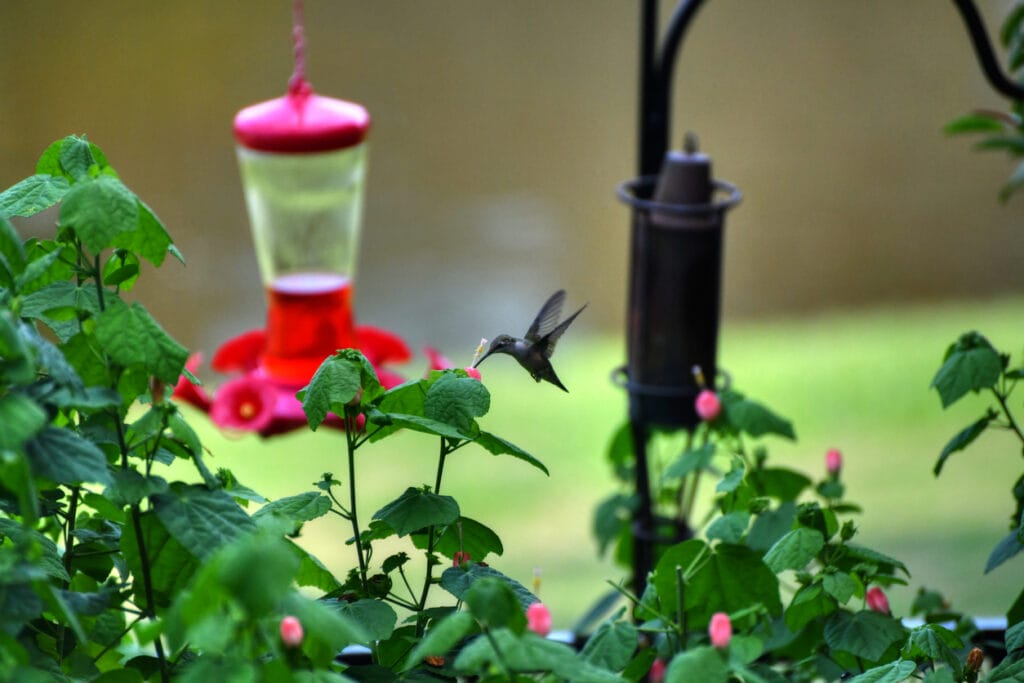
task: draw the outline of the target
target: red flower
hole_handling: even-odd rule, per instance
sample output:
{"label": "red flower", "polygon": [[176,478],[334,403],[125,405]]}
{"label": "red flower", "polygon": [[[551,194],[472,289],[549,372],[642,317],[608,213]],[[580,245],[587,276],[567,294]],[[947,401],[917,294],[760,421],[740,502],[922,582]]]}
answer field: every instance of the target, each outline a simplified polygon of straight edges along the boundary
{"label": "red flower", "polygon": [[715,420],[721,412],[721,404],[720,400],[715,392],[709,389],[704,389],[697,396],[695,402],[695,409],[698,415],[703,421],[710,422]]}
{"label": "red flower", "polygon": [[887,597],[884,592],[880,587],[875,586],[868,589],[865,596],[866,602],[869,609],[881,613],[890,614],[890,607]]}
{"label": "red flower", "polygon": [[832,448],[827,451],[825,458],[826,469],[829,475],[835,477],[840,473],[842,466],[842,457],[841,453],[838,449]]}
{"label": "red flower", "polygon": [[304,635],[303,628],[299,619],[293,616],[284,616],[280,623],[280,634],[282,642],[289,648],[294,648],[301,645]]}
{"label": "red flower", "polygon": [[427,357],[428,361],[428,371],[433,370],[442,370],[454,367],[453,363],[445,355],[435,348],[427,346],[423,348],[424,353]]}
{"label": "red flower", "polygon": [[728,646],[732,636],[732,625],[729,617],[726,613],[720,612],[716,612],[711,618],[708,629],[711,645],[717,648],[724,648]]}
{"label": "red flower", "polygon": [[526,615],[528,623],[528,628],[542,637],[546,637],[551,632],[552,620],[550,611],[546,606],[539,602],[535,602],[530,604],[526,611]]}
{"label": "red flower", "polygon": [[453,566],[458,567],[465,563],[470,561],[471,557],[469,553],[464,551],[455,551],[453,558]]}
{"label": "red flower", "polygon": [[[183,374],[175,386],[172,397],[194,406],[205,412],[209,411],[212,402],[211,398],[202,387],[196,385]],[[192,354],[187,360],[185,364],[186,369],[195,376],[202,361],[202,354]]]}
{"label": "red flower", "polygon": [[479,370],[470,366],[468,366],[464,369],[469,376],[470,377],[479,381],[482,379],[481,374]]}
{"label": "red flower", "polygon": [[662,659],[658,658],[653,661],[648,674],[648,680],[652,683],[663,683],[665,677],[666,665]]}

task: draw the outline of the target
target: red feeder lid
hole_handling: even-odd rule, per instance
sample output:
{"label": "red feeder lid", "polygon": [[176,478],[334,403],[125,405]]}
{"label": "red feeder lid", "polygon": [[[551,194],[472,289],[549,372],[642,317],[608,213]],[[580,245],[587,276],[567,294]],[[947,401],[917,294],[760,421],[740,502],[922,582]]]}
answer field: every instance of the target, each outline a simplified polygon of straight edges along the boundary
{"label": "red feeder lid", "polygon": [[302,87],[293,90],[283,97],[255,104],[240,110],[234,120],[234,133],[238,143],[253,150],[283,153],[323,152],[353,147],[363,141],[369,129],[370,117],[365,108],[358,104],[314,94],[309,86],[303,82]]}

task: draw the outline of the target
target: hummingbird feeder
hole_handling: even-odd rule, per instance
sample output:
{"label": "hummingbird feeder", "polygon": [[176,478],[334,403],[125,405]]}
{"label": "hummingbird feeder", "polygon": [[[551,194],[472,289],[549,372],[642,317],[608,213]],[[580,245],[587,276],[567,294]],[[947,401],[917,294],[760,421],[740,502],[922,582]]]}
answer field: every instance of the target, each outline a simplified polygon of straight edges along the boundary
{"label": "hummingbird feeder", "polygon": [[285,96],[245,107],[234,118],[237,155],[261,277],[268,299],[266,343],[260,364],[270,377],[281,382],[306,383],[324,358],[338,349],[355,346],[352,299],[357,250],[361,229],[366,159],[366,138],[371,120],[365,108],[357,104],[315,94],[304,77],[304,49],[300,5],[296,3],[295,32],[296,67]]}

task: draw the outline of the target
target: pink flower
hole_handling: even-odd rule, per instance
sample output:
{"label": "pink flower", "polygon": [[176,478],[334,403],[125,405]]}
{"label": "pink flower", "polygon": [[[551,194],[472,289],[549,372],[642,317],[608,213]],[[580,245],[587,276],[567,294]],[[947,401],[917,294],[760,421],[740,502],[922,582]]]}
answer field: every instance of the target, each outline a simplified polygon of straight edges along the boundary
{"label": "pink flower", "polygon": [[648,680],[652,683],[663,683],[665,677],[666,665],[662,659],[658,658],[653,661],[648,674]]}
{"label": "pink flower", "polygon": [[546,606],[539,602],[535,602],[530,604],[526,611],[526,615],[529,629],[542,637],[546,637],[551,631],[552,622],[550,610]]}
{"label": "pink flower", "polygon": [[703,421],[708,422],[714,421],[719,415],[721,411],[721,403],[719,398],[715,392],[709,389],[704,389],[697,396],[695,402],[695,408],[698,415]]}
{"label": "pink flower", "polygon": [[303,628],[299,619],[293,616],[284,616],[280,623],[280,634],[282,642],[289,648],[294,648],[301,645],[304,635]]}
{"label": "pink flower", "polygon": [[471,557],[469,553],[461,550],[454,553],[453,560],[453,566],[458,567],[467,562],[471,561]]}
{"label": "pink flower", "polygon": [[448,357],[435,348],[427,346],[423,349],[424,353],[427,357],[428,361],[428,372],[432,370],[442,370],[454,367]]}
{"label": "pink flower", "polygon": [[470,377],[479,381],[482,379],[481,374],[479,370],[470,366],[463,368]]}
{"label": "pink flower", "polygon": [[842,467],[842,457],[841,452],[837,449],[833,448],[826,451],[825,462],[827,473],[834,477],[839,475]]}
{"label": "pink flower", "polygon": [[220,387],[210,409],[210,419],[221,428],[259,432],[268,426],[274,417],[274,409],[278,399],[277,394],[270,382],[250,374],[228,381]]}
{"label": "pink flower", "polygon": [[724,648],[728,646],[732,636],[732,625],[729,617],[726,613],[718,612],[712,615],[709,625],[708,632],[712,646],[719,648]]}
{"label": "pink flower", "polygon": [[868,589],[865,596],[866,602],[869,609],[878,612],[888,614],[890,613],[890,607],[888,599],[884,592],[880,587],[875,586]]}

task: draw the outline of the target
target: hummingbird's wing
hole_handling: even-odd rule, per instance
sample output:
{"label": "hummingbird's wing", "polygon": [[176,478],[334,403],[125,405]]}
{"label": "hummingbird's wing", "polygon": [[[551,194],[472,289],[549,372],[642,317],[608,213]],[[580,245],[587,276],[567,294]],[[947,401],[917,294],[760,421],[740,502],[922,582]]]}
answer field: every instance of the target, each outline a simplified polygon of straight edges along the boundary
{"label": "hummingbird's wing", "polygon": [[534,347],[543,354],[546,358],[550,358],[553,353],[558,340],[568,327],[581,312],[586,308],[586,303],[581,308],[559,324],[547,334],[543,336],[535,342]]}
{"label": "hummingbird's wing", "polygon": [[561,312],[566,296],[565,290],[559,290],[550,296],[537,315],[524,337],[526,341],[536,342],[553,331],[558,325]]}

